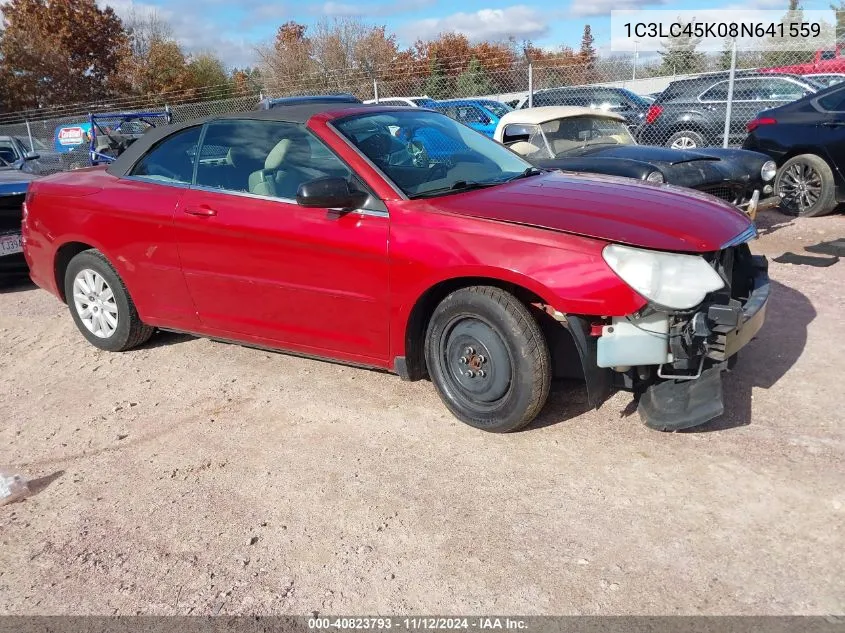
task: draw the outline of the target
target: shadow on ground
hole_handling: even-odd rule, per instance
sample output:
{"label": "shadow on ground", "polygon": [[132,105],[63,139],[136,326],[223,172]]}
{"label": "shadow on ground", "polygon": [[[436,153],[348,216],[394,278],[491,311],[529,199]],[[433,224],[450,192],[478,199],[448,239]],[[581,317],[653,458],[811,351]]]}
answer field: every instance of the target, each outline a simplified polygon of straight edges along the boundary
{"label": "shadow on ground", "polygon": [[772,293],[767,310],[766,321],[757,338],[740,351],[738,361],[732,371],[723,374],[723,386],[725,413],[720,417],[704,425],[691,429],[686,432],[705,432],[725,430],[750,424],[752,412],[752,392],[754,388],[771,389],[799,359],[806,345],[808,325],[816,318],[816,311],[807,297],[801,293],[776,281],[772,281]]}

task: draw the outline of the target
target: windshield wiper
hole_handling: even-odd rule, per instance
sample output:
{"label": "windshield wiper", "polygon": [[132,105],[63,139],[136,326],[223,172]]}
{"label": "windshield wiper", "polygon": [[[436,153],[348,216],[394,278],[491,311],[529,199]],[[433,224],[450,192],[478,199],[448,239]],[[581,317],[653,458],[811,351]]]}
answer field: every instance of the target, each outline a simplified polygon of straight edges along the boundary
{"label": "windshield wiper", "polygon": [[516,175],[506,179],[500,182],[509,182],[520,179],[544,173],[544,170],[532,166],[527,168],[522,172]]}
{"label": "windshield wiper", "polygon": [[447,187],[439,188],[417,193],[408,197],[412,199],[431,197],[442,195],[448,195],[454,193],[459,193],[498,185],[505,181],[491,181],[485,182],[460,180]]}

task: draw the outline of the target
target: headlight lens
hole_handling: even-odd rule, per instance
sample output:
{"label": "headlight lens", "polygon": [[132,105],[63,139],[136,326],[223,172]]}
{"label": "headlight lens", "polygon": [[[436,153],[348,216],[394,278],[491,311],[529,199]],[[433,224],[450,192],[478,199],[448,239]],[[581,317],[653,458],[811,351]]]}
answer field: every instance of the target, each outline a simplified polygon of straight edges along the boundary
{"label": "headlight lens", "polygon": [[657,171],[653,171],[646,176],[646,181],[656,183],[661,183],[665,182],[664,176],[661,172]]}
{"label": "headlight lens", "polygon": [[669,253],[640,249],[611,243],[603,249],[603,258],[610,268],[626,283],[633,289],[647,299],[663,307],[674,309],[688,309],[700,304],[706,295],[723,287],[723,281],[716,271],[700,256]]}
{"label": "headlight lens", "polygon": [[764,182],[772,180],[775,176],[777,172],[777,164],[773,161],[766,161],[762,167],[761,172],[761,177]]}

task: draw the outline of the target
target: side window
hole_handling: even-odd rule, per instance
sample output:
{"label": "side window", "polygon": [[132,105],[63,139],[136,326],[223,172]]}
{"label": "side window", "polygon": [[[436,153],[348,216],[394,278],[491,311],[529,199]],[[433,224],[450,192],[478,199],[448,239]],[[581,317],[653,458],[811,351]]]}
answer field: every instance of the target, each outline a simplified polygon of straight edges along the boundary
{"label": "side window", "polygon": [[151,148],[132,169],[130,175],[163,182],[191,184],[193,174],[193,168],[200,134],[201,126],[196,126],[179,131],[167,137]]}
{"label": "side window", "polygon": [[[722,102],[727,101],[728,85],[727,80],[716,84],[706,91],[700,96],[700,100],[704,102]],[[735,89],[738,87],[740,82],[735,82]]]}
{"label": "side window", "polygon": [[200,186],[236,192],[242,192],[293,200],[301,183],[328,176],[351,178],[351,171],[325,145],[303,126],[284,122],[242,119],[216,121],[208,124],[200,153],[196,184]]}
{"label": "side window", "polygon": [[520,124],[511,124],[506,126],[503,132],[503,137],[502,141],[506,146],[516,142],[524,141],[528,141],[532,133],[535,129],[535,126]]}
{"label": "side window", "polygon": [[0,141],[0,158],[1,158],[8,163],[13,163],[18,160],[17,153],[11,141]]}
{"label": "side window", "polygon": [[459,106],[457,120],[463,123],[477,123],[484,124],[489,123],[489,118],[484,115],[481,110],[474,106]]}
{"label": "side window", "polygon": [[832,50],[826,50],[821,52],[820,59],[825,61],[832,60],[836,59],[836,51]]}
{"label": "side window", "polygon": [[787,80],[779,78],[758,80],[761,85],[760,95],[762,100],[785,101],[792,101],[800,98],[805,95],[805,90],[802,86]]}
{"label": "side window", "polygon": [[845,88],[819,98],[817,101],[822,110],[829,112],[845,112]]}

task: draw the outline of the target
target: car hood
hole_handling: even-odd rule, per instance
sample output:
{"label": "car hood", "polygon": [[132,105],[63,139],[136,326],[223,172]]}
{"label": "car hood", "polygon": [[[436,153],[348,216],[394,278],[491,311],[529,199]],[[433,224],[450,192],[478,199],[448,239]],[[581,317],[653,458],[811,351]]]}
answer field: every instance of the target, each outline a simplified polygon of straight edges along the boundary
{"label": "car hood", "polygon": [[653,146],[637,145],[597,145],[595,151],[584,154],[584,156],[599,156],[605,158],[616,158],[628,160],[636,160],[656,164],[673,166],[686,163],[703,161],[718,162],[726,161],[734,164],[738,167],[749,167],[756,166],[759,174],[759,169],[769,158],[763,154],[746,150],[729,148],[705,148],[693,150],[684,150]]}
{"label": "car hood", "polygon": [[705,252],[718,250],[753,226],[749,219],[733,206],[696,191],[602,175],[553,172],[522,179],[494,187],[436,198],[436,207],[442,211],[467,216],[539,227],[652,249],[681,252]]}

